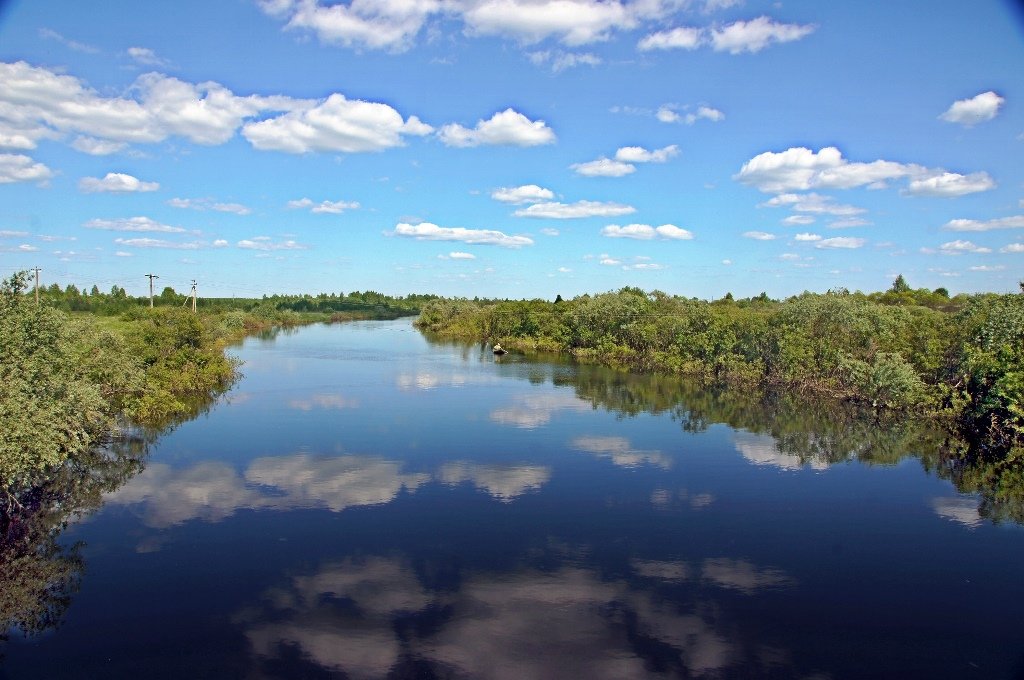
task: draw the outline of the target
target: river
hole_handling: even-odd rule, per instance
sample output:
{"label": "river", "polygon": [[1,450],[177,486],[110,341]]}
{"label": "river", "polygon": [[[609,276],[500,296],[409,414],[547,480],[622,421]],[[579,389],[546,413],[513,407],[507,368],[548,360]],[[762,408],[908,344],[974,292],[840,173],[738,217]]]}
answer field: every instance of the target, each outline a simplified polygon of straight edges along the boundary
{"label": "river", "polygon": [[986,510],[984,498],[957,493],[934,456],[941,437],[919,429],[846,419],[804,406],[770,406],[687,388],[674,379],[639,376],[512,354],[496,358],[487,347],[430,340],[404,320],[314,326],[249,339],[234,352],[244,361],[242,380],[208,412],[162,436],[151,448],[142,471],[104,495],[102,507],[64,529],[58,544],[82,561],[75,588],[59,618],[36,635],[11,631],[0,666],[2,678],[647,678],[1024,678],[1024,529]]}

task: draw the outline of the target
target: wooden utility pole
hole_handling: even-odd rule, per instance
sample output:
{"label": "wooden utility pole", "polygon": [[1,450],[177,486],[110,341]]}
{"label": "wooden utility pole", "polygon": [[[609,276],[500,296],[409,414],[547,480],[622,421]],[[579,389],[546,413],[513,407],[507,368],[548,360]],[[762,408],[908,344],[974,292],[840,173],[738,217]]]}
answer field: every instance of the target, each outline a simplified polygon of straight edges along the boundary
{"label": "wooden utility pole", "polygon": [[192,309],[193,313],[196,313],[197,284],[193,278],[192,282],[192,286],[191,290],[192,296]]}
{"label": "wooden utility pole", "polygon": [[35,269],[29,271],[34,271],[35,275],[35,302],[38,307],[39,303],[39,272],[42,270],[38,267],[33,268]]}
{"label": "wooden utility pole", "polygon": [[159,278],[159,276],[154,274],[145,274],[149,278],[150,298],[150,306],[151,310],[154,306],[154,302],[153,297],[154,296],[153,289],[153,281],[155,278]]}

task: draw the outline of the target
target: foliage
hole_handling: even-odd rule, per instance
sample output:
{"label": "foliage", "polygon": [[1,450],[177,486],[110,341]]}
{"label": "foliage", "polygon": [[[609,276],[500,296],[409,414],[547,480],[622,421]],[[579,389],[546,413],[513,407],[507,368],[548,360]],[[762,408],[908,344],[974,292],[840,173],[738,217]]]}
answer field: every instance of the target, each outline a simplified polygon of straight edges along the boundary
{"label": "foliage", "polygon": [[743,385],[818,395],[860,403],[878,410],[926,412],[955,419],[967,433],[1003,451],[1024,442],[1024,295],[948,296],[947,290],[913,290],[901,275],[887,292],[867,295],[840,289],[822,294],[805,293],[780,302],[763,295],[743,300],[725,298],[710,302],[632,288],[552,303],[541,301],[432,300],[424,304],[418,326],[448,336],[499,342],[507,348],[526,350],[542,349],[566,352],[580,361],[693,376],[708,384]]}

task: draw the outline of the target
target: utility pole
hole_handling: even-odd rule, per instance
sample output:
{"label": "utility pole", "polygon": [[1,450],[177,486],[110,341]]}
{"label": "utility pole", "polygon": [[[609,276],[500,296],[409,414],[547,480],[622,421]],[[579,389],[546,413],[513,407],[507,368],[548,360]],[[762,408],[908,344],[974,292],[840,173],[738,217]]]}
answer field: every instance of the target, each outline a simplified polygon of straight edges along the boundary
{"label": "utility pole", "polygon": [[29,271],[35,271],[35,302],[38,307],[39,304],[39,272],[42,270],[38,267],[36,267],[32,270]]}
{"label": "utility pole", "polygon": [[196,313],[196,305],[197,289],[197,285],[196,280],[192,279],[192,286],[191,290],[192,296],[192,309],[193,313]]}
{"label": "utility pole", "polygon": [[154,274],[145,274],[149,278],[150,298],[150,306],[151,310],[154,306],[153,295],[153,281],[155,278],[159,278],[159,276]]}

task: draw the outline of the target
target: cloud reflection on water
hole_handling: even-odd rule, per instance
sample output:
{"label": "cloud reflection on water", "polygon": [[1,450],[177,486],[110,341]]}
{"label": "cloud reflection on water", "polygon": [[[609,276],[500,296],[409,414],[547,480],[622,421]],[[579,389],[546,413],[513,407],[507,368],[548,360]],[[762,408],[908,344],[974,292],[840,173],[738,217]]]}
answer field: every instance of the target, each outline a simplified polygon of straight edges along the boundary
{"label": "cloud reflection on water", "polygon": [[673,460],[658,450],[635,450],[627,438],[614,436],[582,436],[574,439],[571,444],[573,448],[590,453],[600,458],[610,459],[617,466],[630,468],[649,464],[665,469],[670,469]]}
{"label": "cloud reflection on water", "polygon": [[[404,662],[425,665],[442,676],[506,679],[533,678],[643,678],[673,675],[716,677],[724,672],[783,663],[786,653],[760,646],[755,650],[745,649],[741,640],[723,630],[723,612],[710,602],[696,601],[687,606],[658,595],[662,584],[708,577],[708,569],[721,581],[742,583],[745,595],[780,581],[777,570],[761,569],[741,560],[707,560],[697,573],[683,562],[634,559],[632,566],[639,580],[603,579],[593,570],[573,565],[545,571],[528,568],[514,572],[482,572],[469,575],[456,591],[427,589],[409,565],[399,559],[372,557],[329,564],[313,574],[293,576],[281,587],[265,591],[261,602],[237,615],[255,654],[266,662],[280,657],[289,648],[298,648],[304,657],[331,672],[342,672],[351,677],[386,677]],[[659,664],[651,663],[650,654],[658,654]],[[661,646],[652,652],[649,640]],[[397,626],[399,618],[410,625]]]}
{"label": "cloud reflection on water", "polygon": [[572,393],[563,390],[549,393],[516,395],[512,404],[491,411],[490,418],[494,423],[525,429],[533,429],[548,424],[558,411],[588,412],[594,409],[591,404],[578,398]]}
{"label": "cloud reflection on water", "polygon": [[779,450],[776,440],[768,435],[760,435],[736,430],[732,435],[734,445],[739,453],[747,460],[755,465],[776,467],[786,470],[802,470],[806,465],[815,470],[828,470],[829,462],[817,460],[804,461],[798,456],[784,453]]}
{"label": "cloud reflection on water", "polygon": [[145,470],[116,491],[105,497],[110,505],[143,506],[143,523],[154,528],[165,528],[195,519],[211,522],[220,521],[241,510],[286,510],[323,508],[338,512],[350,507],[380,505],[392,502],[402,491],[413,492],[433,479],[452,486],[468,481],[501,502],[510,502],[524,493],[537,490],[551,479],[551,468],[534,465],[494,465],[457,461],[444,464],[436,474],[403,472],[400,463],[379,458],[355,455],[323,457],[306,454],[257,458],[241,473],[225,463],[205,461],[180,470],[160,463],[149,464]]}

